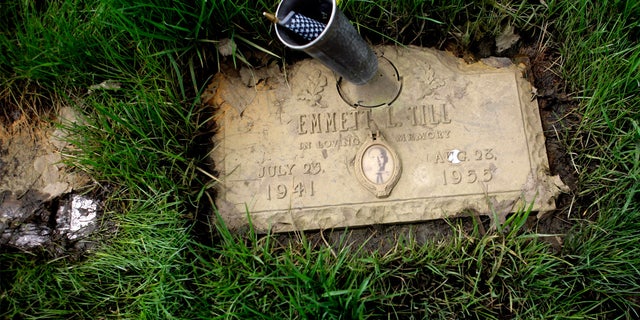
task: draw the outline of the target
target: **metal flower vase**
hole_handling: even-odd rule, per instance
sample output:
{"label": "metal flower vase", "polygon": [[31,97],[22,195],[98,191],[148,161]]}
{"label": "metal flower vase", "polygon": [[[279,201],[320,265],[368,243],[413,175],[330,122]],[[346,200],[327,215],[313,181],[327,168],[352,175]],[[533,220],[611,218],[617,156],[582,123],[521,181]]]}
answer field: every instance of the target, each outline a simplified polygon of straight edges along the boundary
{"label": "metal flower vase", "polygon": [[276,34],[280,41],[288,47],[305,52],[338,74],[344,79],[356,85],[363,85],[370,81],[378,71],[378,60],[376,55],[337,6],[336,0],[282,0],[278,7],[275,16],[280,23],[275,24]]}

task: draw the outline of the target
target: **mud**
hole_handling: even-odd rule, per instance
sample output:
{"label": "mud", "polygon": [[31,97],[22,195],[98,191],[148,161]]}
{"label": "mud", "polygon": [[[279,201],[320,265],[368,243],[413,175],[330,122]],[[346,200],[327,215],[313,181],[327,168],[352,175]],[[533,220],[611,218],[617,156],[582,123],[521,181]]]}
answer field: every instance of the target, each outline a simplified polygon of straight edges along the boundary
{"label": "mud", "polygon": [[37,118],[15,111],[16,119],[5,119],[0,129],[0,251],[18,250],[57,256],[65,255],[72,251],[80,251],[88,249],[85,241],[96,228],[100,211],[100,201],[86,195],[80,195],[90,184],[90,178],[63,163],[63,159],[70,146],[64,141],[65,131],[55,125],[63,122],[76,121],[70,108],[61,108],[58,114],[54,114],[50,121],[41,120],[47,115]]}

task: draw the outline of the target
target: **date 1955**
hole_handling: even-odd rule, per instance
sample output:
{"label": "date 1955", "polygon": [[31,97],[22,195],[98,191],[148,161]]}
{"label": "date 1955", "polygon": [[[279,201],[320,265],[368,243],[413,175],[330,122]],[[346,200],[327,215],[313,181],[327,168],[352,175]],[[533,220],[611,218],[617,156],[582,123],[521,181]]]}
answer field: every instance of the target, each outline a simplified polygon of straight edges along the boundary
{"label": "date 1955", "polygon": [[457,185],[462,183],[471,184],[478,182],[490,182],[493,178],[493,173],[490,168],[486,168],[478,170],[472,169],[467,169],[458,168],[454,169],[447,169],[443,170],[443,185]]}

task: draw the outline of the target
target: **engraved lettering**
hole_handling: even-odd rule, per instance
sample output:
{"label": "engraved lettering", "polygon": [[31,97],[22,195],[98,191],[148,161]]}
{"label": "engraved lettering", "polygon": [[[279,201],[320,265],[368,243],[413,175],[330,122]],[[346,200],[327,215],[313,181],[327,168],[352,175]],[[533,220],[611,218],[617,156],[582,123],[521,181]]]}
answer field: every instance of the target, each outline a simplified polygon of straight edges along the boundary
{"label": "engraved lettering", "polygon": [[453,179],[453,184],[459,184],[462,180],[462,175],[459,170],[454,170],[451,172],[451,176]]}
{"label": "engraved lettering", "polygon": [[435,126],[441,124],[451,124],[451,119],[447,110],[448,104],[432,105],[427,105],[417,106],[410,108],[411,114],[410,113],[411,123],[414,126]]}
{"label": "engraved lettering", "polygon": [[389,128],[401,127],[403,123],[399,122],[395,122],[394,119],[392,108],[388,108],[387,111],[387,116],[386,127]]}
{"label": "engraved lettering", "polygon": [[441,104],[442,114],[442,122],[440,123],[447,124],[451,123],[451,119],[449,117],[446,106],[445,104]]}
{"label": "engraved lettering", "polygon": [[429,123],[433,125],[436,125],[440,123],[439,117],[438,119],[436,116],[435,109],[434,105],[429,105]]}
{"label": "engraved lettering", "polygon": [[487,160],[496,160],[496,158],[494,154],[493,153],[492,149],[484,149],[484,158]]}
{"label": "engraved lettering", "polygon": [[340,131],[343,132],[350,130],[352,128],[347,126],[348,120],[349,120],[347,116],[348,116],[348,113],[344,113],[344,112],[340,114]]}
{"label": "engraved lettering", "polygon": [[418,107],[416,106],[409,108],[411,112],[411,125],[413,126],[417,126],[418,124],[418,120],[417,111]]}
{"label": "engraved lettering", "polygon": [[311,114],[311,133],[322,133],[321,126],[321,114],[319,113],[315,114]]}
{"label": "engraved lettering", "polygon": [[486,183],[491,181],[493,177],[492,169],[486,168],[481,170],[481,177],[479,171],[480,170],[470,169],[446,169],[442,171],[443,175],[443,185],[457,185],[462,183],[471,184],[478,182],[482,182]]}
{"label": "engraved lettering", "polygon": [[274,200],[278,200],[285,199],[288,195],[300,197],[308,196],[312,197],[315,196],[315,189],[313,180],[308,182],[299,182],[294,184],[289,187],[284,184],[267,185],[267,193],[266,197],[268,201]]}
{"label": "engraved lettering", "polygon": [[[493,149],[479,149],[471,150],[468,152],[463,150],[453,149],[455,150],[446,151],[447,155],[446,159],[451,163],[455,164],[463,162],[470,162],[489,161],[496,161],[497,157]],[[396,136],[396,141],[400,141],[399,136]]]}
{"label": "engraved lettering", "polygon": [[475,170],[468,170],[468,175],[467,173],[468,181],[466,182],[471,183],[475,183],[477,180],[477,175]]}
{"label": "engraved lettering", "polygon": [[306,189],[305,190],[304,184],[300,183],[299,183],[294,186],[293,193],[295,196],[297,193],[298,197],[302,197]]}
{"label": "engraved lettering", "polygon": [[278,199],[284,199],[287,195],[288,191],[287,186],[282,184],[279,184],[274,187],[270,185],[268,185],[267,198],[268,200],[272,200],[273,198]]}
{"label": "engraved lettering", "polygon": [[483,149],[481,150],[474,150],[473,155],[474,153],[474,159],[478,161],[485,160],[493,160],[493,161],[497,160],[497,157],[494,152],[493,149]]}
{"label": "engraved lettering", "polygon": [[428,113],[429,117],[429,123],[432,125],[444,124],[448,124],[452,122],[448,115],[446,108],[446,104],[441,104],[437,106],[433,105],[429,105],[428,107],[429,109]]}
{"label": "engraved lettering", "polygon": [[357,111],[364,113],[365,117],[365,125],[367,129],[370,129],[370,124],[372,120],[371,115],[372,114],[371,110],[366,110],[362,111]]}
{"label": "engraved lettering", "polygon": [[324,149],[335,148],[346,147],[357,146],[361,144],[361,143],[358,137],[350,136],[339,136],[341,137],[331,140],[321,140],[316,142],[317,149]]}
{"label": "engraved lettering", "polygon": [[492,172],[490,169],[484,169],[483,174],[483,178],[484,178],[483,182],[487,182],[491,181],[493,177]]}
{"label": "engraved lettering", "polygon": [[312,143],[310,142],[301,142],[300,145],[300,150],[307,150],[312,148]]}
{"label": "engraved lettering", "polygon": [[333,113],[327,113],[326,116],[326,132],[335,132],[337,131],[336,124],[336,114],[335,112]]}
{"label": "engraved lettering", "polygon": [[323,147],[326,148],[333,148],[339,146],[339,140],[326,140],[325,142],[324,140]]}
{"label": "engraved lettering", "polygon": [[362,115],[368,122],[370,110],[363,113],[358,113],[358,111],[353,111],[351,112],[332,112],[324,113],[302,114],[298,115],[297,131],[299,135],[336,132],[357,131],[359,128],[359,116]]}
{"label": "engraved lettering", "polygon": [[448,139],[450,136],[450,130],[431,130],[429,131],[425,131],[417,133],[405,133],[394,135],[393,137],[396,142],[406,142],[427,140],[442,139]]}
{"label": "engraved lettering", "polygon": [[305,163],[303,166],[304,169],[303,174],[312,175],[316,175],[320,173],[321,173],[322,170],[320,162],[312,162],[310,163]]}
{"label": "engraved lettering", "polygon": [[474,155],[475,153],[475,159],[479,161],[482,160],[482,151],[480,150],[475,150]]}
{"label": "engraved lettering", "polygon": [[287,187],[284,185],[281,184],[277,186],[277,198],[279,199],[283,199],[287,194]]}
{"label": "engraved lettering", "polygon": [[[373,118],[372,110],[357,110],[348,112],[333,112],[302,114],[297,115],[297,125],[296,130],[299,135],[338,132],[357,131],[363,128],[370,129],[370,124]],[[383,124],[387,128],[399,128],[405,124],[399,119],[410,119],[409,123],[413,126],[433,127],[439,125],[446,124],[450,124],[452,121],[449,114],[449,104],[443,104],[435,105],[431,104],[429,105],[415,106],[405,109],[401,109],[387,108],[381,115]],[[434,130],[430,131],[425,131],[414,137],[413,141],[418,141],[428,139],[444,139],[449,138],[450,131],[446,130]],[[397,112],[405,112],[401,115]]]}
{"label": "engraved lettering", "polygon": [[258,178],[269,177],[283,176],[292,175],[293,169],[295,166],[295,164],[286,164],[284,165],[263,166],[259,173],[258,174]]}
{"label": "engraved lettering", "polygon": [[267,169],[272,167],[270,167],[262,167],[262,169],[258,175],[258,178],[262,178],[266,176],[270,176],[269,175],[267,171],[269,170]]}
{"label": "engraved lettering", "polygon": [[301,114],[300,116],[299,114],[298,129],[298,135],[307,134],[307,131],[305,127],[306,125],[306,121],[307,115],[303,114]]}
{"label": "engraved lettering", "polygon": [[358,130],[359,126],[358,121],[358,111],[354,111],[349,113],[352,115],[354,124],[353,129],[354,131]]}
{"label": "engraved lettering", "polygon": [[458,156],[460,152],[460,150],[454,149],[448,153],[448,157],[447,158],[450,163],[454,164],[458,164],[462,162],[459,158]]}

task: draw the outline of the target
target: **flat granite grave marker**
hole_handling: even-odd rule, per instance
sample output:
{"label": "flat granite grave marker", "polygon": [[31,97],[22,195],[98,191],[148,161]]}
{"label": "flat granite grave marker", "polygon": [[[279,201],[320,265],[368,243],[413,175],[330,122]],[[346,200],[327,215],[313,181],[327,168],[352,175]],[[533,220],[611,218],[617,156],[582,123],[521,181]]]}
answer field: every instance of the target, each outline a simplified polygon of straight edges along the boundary
{"label": "flat granite grave marker", "polygon": [[286,76],[273,67],[259,74],[243,70],[243,81],[218,74],[209,88],[208,103],[215,106],[218,129],[214,137],[212,156],[219,179],[216,206],[230,228],[247,225],[249,215],[256,230],[276,232],[417,221],[449,217],[470,212],[502,217],[507,213],[530,206],[533,211],[543,212],[555,209],[555,198],[564,186],[558,177],[550,177],[539,113],[532,86],[522,76],[523,67],[513,65],[508,59],[494,58],[474,64],[467,64],[447,53],[423,48],[378,47],[375,51],[393,64],[400,76],[400,93],[390,104],[375,108],[354,107],[338,88],[336,77],[331,71],[313,60],[305,60],[288,67]]}

